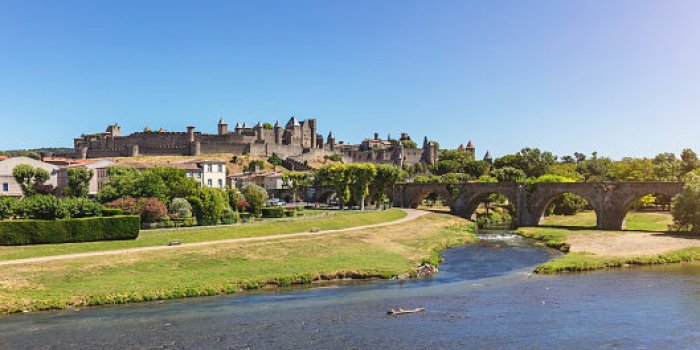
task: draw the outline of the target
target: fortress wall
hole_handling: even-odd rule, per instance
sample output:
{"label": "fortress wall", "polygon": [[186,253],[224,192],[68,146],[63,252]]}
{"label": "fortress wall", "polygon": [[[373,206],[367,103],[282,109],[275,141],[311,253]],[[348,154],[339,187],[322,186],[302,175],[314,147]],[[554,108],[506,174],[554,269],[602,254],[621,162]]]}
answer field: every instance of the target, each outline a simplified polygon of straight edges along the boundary
{"label": "fortress wall", "polygon": [[191,151],[188,143],[188,146],[172,145],[139,145],[139,154],[144,155],[190,155]]}
{"label": "fortress wall", "polygon": [[90,158],[115,157],[129,156],[129,150],[125,148],[89,148],[87,153],[87,157]]}

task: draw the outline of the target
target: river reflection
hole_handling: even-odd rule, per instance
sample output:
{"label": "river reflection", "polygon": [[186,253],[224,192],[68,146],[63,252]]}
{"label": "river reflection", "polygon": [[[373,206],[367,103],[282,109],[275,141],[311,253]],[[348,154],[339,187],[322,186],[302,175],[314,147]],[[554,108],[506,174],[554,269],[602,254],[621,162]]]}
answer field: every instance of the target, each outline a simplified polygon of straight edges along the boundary
{"label": "river reflection", "polygon": [[[359,282],[262,292],[240,295],[88,309],[80,311],[51,312],[0,318],[0,349],[297,349],[301,348],[334,349],[516,348],[521,349],[599,348],[606,349],[700,349],[700,265],[691,264],[616,270],[556,276],[530,275],[532,267],[550,258],[555,252],[535,246],[520,237],[500,234],[483,235],[478,244],[451,249],[444,253],[445,261],[438,276],[419,280]],[[396,317],[386,315],[387,309],[399,307],[411,308],[426,307],[426,312]]]}

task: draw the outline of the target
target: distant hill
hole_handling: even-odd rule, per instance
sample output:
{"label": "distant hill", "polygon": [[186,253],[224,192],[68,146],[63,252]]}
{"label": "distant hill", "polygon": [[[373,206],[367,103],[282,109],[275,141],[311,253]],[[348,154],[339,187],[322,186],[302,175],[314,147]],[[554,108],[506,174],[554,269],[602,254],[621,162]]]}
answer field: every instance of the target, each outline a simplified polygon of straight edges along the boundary
{"label": "distant hill", "polygon": [[0,151],[0,155],[5,155],[13,157],[18,156],[27,156],[33,158],[39,159],[42,153],[48,156],[71,157],[75,156],[75,152],[73,148],[37,148],[35,149],[9,150],[4,150]]}

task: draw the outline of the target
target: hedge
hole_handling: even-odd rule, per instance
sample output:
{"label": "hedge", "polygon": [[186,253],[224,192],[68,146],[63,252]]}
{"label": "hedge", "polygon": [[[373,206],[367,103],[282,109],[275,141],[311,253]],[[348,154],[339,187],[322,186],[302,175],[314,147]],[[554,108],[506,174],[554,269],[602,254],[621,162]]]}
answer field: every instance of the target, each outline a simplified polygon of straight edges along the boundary
{"label": "hedge", "polygon": [[265,207],[261,208],[262,217],[267,218],[281,218],[285,217],[285,211],[283,207],[279,206],[275,206],[271,207]]}
{"label": "hedge", "polygon": [[0,221],[0,245],[21,245],[34,244],[88,242],[104,240],[111,240],[134,239],[138,237],[140,225],[139,216],[127,216],[100,217],[54,220],[20,220]]}

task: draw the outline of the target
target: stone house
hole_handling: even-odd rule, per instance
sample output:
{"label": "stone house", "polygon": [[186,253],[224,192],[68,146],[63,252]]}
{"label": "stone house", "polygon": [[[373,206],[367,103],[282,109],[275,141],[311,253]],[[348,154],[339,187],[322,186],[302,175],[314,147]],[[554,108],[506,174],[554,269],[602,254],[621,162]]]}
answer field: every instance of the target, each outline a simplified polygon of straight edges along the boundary
{"label": "stone house", "polygon": [[111,166],[115,165],[115,162],[109,160],[95,159],[96,160],[91,160],[76,162],[72,164],[64,166],[59,169],[57,179],[58,177],[57,184],[58,188],[65,190],[68,186],[68,170],[72,168],[83,168],[93,170],[93,176],[90,180],[88,194],[93,195],[97,194],[104,186],[104,185],[109,179],[108,171]]}
{"label": "stone house", "polygon": [[20,156],[21,157],[13,157],[0,161],[0,195],[19,197],[23,196],[23,194],[20,186],[15,179],[12,172],[15,167],[19,165],[24,164],[44,169],[50,174],[50,179],[44,184],[55,186],[57,186],[57,176],[59,168],[58,166],[38,160],[32,158]]}

